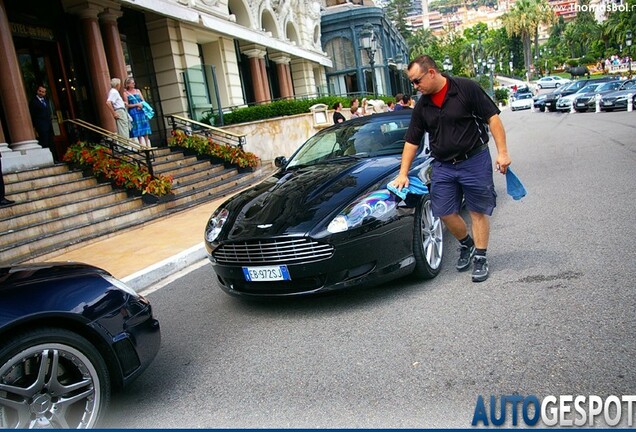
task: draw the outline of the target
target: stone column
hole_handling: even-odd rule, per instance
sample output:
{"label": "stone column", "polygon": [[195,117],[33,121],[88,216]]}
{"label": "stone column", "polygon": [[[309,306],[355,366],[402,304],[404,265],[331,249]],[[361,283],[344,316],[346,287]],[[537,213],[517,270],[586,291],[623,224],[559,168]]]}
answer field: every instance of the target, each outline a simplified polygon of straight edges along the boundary
{"label": "stone column", "polygon": [[28,106],[28,102],[23,91],[24,85],[15,49],[3,0],[0,0],[0,52],[5,53],[0,65],[0,98],[6,118],[8,130],[11,140],[10,147],[6,142],[4,131],[0,126],[0,150],[3,156],[2,171],[6,173],[32,168],[46,166],[53,164],[53,157],[51,151],[47,148],[42,148],[37,142]]}
{"label": "stone column", "polygon": [[280,86],[281,96],[283,98],[291,98],[294,96],[293,87],[291,80],[290,70],[288,66],[291,60],[289,56],[283,55],[281,52],[276,54],[271,54],[270,57],[271,60],[276,63],[276,69],[279,82]]}
{"label": "stone column", "polygon": [[110,74],[102,37],[98,21],[98,16],[102,9],[99,5],[88,3],[75,7],[69,8],[68,13],[77,14],[80,18],[83,36],[85,40],[87,62],[93,85],[94,103],[98,111],[99,125],[103,128],[112,131],[116,131],[116,125],[115,120],[107,107],[105,103],[110,86]]}
{"label": "stone column", "polygon": [[117,23],[117,19],[124,14],[120,11],[112,8],[108,8],[99,15],[104,39],[104,44],[111,78],[120,78],[122,82],[122,90],[124,87],[124,82],[127,77],[127,73],[124,55]]}
{"label": "stone column", "polygon": [[[25,101],[23,91],[24,85],[15,49],[3,0],[0,0],[0,52],[4,53],[3,59],[0,63],[0,97],[6,118],[8,130],[12,143],[12,148],[17,150],[42,149],[37,142],[28,106],[28,97]],[[2,141],[4,142],[4,132]]]}
{"label": "stone column", "polygon": [[252,76],[252,81],[254,89],[254,95],[256,103],[262,103],[271,100],[269,89],[269,82],[265,71],[264,58],[266,54],[266,50],[258,46],[253,45],[246,49],[241,48],[241,52],[247,56],[249,60],[250,71]]}

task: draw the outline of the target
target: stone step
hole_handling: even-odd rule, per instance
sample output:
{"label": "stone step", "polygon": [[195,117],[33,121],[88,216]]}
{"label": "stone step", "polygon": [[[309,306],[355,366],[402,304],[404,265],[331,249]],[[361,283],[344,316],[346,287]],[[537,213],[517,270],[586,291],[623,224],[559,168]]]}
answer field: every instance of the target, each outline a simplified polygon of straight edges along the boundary
{"label": "stone step", "polygon": [[223,171],[215,173],[213,176],[197,177],[179,183],[175,185],[173,190],[175,194],[180,194],[188,191],[208,188],[212,184],[222,184],[228,179],[233,177],[238,174],[236,169],[224,169]]}
{"label": "stone step", "polygon": [[[3,254],[2,249],[12,245],[27,242],[34,238],[41,239],[52,233],[65,231],[70,227],[79,227],[92,224],[97,221],[103,221],[110,220],[119,216],[141,208],[144,204],[138,199],[128,199],[106,206],[97,207],[91,210],[75,214],[71,214],[61,217],[53,218],[21,228],[0,233],[0,254]],[[67,234],[67,239],[72,239],[78,236],[78,232],[72,231]]]}
{"label": "stone step", "polygon": [[0,207],[0,220],[2,220],[19,215],[30,213],[42,209],[50,208],[69,203],[77,202],[89,196],[93,196],[102,195],[113,191],[111,185],[107,183],[98,184],[94,178],[94,185],[72,191],[37,199],[26,201],[17,201],[14,205],[6,207]]}
{"label": "stone step", "polygon": [[170,175],[174,175],[173,180],[173,186],[178,187],[182,185],[198,179],[215,179],[218,175],[222,175],[225,170],[224,165],[213,165],[209,168],[205,169],[188,171],[184,173],[180,173],[176,176],[173,171]]}
{"label": "stone step", "polygon": [[210,183],[206,187],[183,190],[175,196],[175,200],[169,203],[169,207],[176,207],[188,202],[203,202],[225,196],[237,190],[247,186],[259,176],[255,171],[254,173],[235,174],[230,180],[223,180]]}
{"label": "stone step", "polygon": [[8,217],[4,219],[0,219],[0,234],[9,230],[15,230],[41,223],[52,218],[59,218],[77,214],[88,211],[95,208],[110,206],[124,201],[127,197],[126,192],[119,190],[112,190],[107,193],[85,197],[75,202],[59,205],[54,207],[40,208],[34,211]]}
{"label": "stone step", "polygon": [[47,186],[29,189],[25,188],[21,191],[10,195],[10,199],[19,202],[25,202],[45,199],[47,198],[70,193],[81,190],[85,190],[97,185],[98,183],[97,179],[93,177],[80,177],[79,179],[68,181]]}
{"label": "stone step", "polygon": [[78,170],[73,171],[68,171],[55,174],[48,176],[31,178],[16,182],[5,183],[5,195],[10,196],[15,196],[18,194],[24,193],[30,190],[43,188],[61,184],[71,184],[72,182],[83,178],[82,172]]}
{"label": "stone step", "polygon": [[155,168],[157,174],[176,177],[182,174],[195,172],[208,169],[212,165],[207,161],[192,160],[188,160],[187,162],[182,163],[175,167],[174,164],[158,164]]}
{"label": "stone step", "polygon": [[[107,237],[124,229],[138,225],[158,217],[165,209],[165,205],[153,205],[144,207],[136,211],[126,213],[114,218],[106,218],[89,222],[52,233],[20,243],[8,248],[0,249],[0,265],[6,265],[12,263],[28,262],[45,260],[60,253],[59,250],[71,250],[84,242]],[[140,197],[134,199],[141,201]]]}
{"label": "stone step", "polygon": [[25,170],[15,173],[6,173],[2,175],[5,183],[5,187],[12,183],[20,182],[32,179],[52,176],[70,171],[68,165],[64,164],[57,164],[46,167]]}

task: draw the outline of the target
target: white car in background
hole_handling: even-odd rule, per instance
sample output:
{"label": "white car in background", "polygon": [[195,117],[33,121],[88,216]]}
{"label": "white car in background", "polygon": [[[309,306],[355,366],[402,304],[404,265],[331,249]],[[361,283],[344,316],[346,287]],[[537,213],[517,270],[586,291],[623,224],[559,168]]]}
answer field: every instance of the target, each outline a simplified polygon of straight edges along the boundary
{"label": "white car in background", "polygon": [[536,81],[536,85],[538,89],[545,88],[557,88],[561,86],[571,82],[571,80],[557,76],[545,76]]}
{"label": "white car in background", "polygon": [[534,105],[533,95],[530,93],[522,93],[518,94],[514,100],[510,102],[510,107],[512,111],[527,109],[532,109]]}

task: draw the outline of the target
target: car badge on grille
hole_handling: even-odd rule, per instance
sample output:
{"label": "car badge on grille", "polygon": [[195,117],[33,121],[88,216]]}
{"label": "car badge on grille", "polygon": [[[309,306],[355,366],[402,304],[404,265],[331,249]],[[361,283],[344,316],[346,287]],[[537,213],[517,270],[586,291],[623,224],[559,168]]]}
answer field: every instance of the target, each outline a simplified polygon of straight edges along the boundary
{"label": "car badge on grille", "polygon": [[260,224],[256,226],[259,228],[264,229],[265,229],[269,228],[273,226],[273,224]]}

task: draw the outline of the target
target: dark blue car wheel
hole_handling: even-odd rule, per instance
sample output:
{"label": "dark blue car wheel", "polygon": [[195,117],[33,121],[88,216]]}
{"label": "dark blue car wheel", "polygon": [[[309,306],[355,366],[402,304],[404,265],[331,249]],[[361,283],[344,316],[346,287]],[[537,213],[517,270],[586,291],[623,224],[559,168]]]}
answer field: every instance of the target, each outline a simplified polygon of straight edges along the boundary
{"label": "dark blue car wheel", "polygon": [[55,328],[44,328],[15,335],[0,347],[0,426],[11,428],[91,428],[96,425],[109,403],[111,388],[109,372],[103,358],[95,347],[86,339],[68,330]]}
{"label": "dark blue car wheel", "polygon": [[442,263],[443,253],[443,225],[441,219],[433,216],[429,195],[425,195],[420,202],[416,210],[415,219],[413,251],[416,262],[414,275],[422,279],[430,279],[435,277],[440,271]]}

